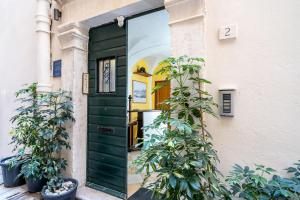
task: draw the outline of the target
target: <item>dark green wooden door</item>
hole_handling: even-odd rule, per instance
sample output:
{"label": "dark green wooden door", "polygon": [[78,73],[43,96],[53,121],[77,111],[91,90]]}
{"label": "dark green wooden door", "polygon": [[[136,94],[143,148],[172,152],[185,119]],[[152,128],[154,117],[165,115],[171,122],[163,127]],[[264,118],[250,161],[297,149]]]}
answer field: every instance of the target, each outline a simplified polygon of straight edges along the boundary
{"label": "dark green wooden door", "polygon": [[[126,96],[127,74],[127,70],[126,43],[127,43],[125,27],[120,28],[114,23],[91,29],[89,35],[89,61],[88,69],[90,78],[89,83],[88,108],[88,144],[87,167],[87,186],[124,198],[126,197],[127,189],[127,148],[126,131],[127,127],[126,120],[126,104],[127,100]],[[107,73],[106,66],[110,67],[108,71],[112,73]]]}

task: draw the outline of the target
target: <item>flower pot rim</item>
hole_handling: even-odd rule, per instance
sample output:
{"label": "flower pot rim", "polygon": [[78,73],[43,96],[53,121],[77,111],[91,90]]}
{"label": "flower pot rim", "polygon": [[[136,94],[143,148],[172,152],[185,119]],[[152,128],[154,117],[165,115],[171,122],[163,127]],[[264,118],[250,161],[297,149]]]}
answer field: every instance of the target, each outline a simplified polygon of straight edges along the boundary
{"label": "flower pot rim", "polygon": [[[0,160],[0,166],[6,167],[10,165],[9,164],[4,162],[7,160],[15,157],[17,156],[8,156],[10,157],[6,157]],[[16,166],[20,164],[21,163],[17,163]]]}
{"label": "flower pot rim", "polygon": [[61,197],[66,196],[73,192],[75,191],[73,190],[77,190],[78,185],[78,181],[76,179],[70,178],[64,178],[64,181],[70,181],[74,183],[75,185],[75,187],[74,187],[70,190],[61,194],[45,194],[46,187],[43,188],[41,192],[43,198],[46,197]]}

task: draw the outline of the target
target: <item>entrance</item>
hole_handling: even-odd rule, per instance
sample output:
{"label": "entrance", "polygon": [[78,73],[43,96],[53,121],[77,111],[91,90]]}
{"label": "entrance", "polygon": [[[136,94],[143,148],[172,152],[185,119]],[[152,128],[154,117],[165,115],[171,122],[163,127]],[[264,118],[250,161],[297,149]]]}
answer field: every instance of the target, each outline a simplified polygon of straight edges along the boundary
{"label": "entrance", "polygon": [[[170,96],[170,86],[169,82],[165,82],[165,75],[155,75],[162,67],[159,63],[163,60],[170,56],[170,36],[168,22],[168,13],[164,10],[160,9],[143,15],[128,18],[125,26],[120,28],[116,23],[112,23],[91,29],[89,33],[89,47],[88,68],[89,76],[88,115],[87,186],[94,188],[124,199],[132,194],[139,188],[143,178],[142,174],[136,174],[136,168],[131,164],[144,148],[148,145],[146,135],[152,134],[150,132],[144,133],[143,127],[151,123],[160,114],[162,101]],[[159,83],[168,85],[168,88],[163,88],[156,94],[152,94],[151,91]],[[141,140],[143,144],[137,145]]]}
{"label": "entrance", "polygon": [[126,95],[127,73],[127,61],[126,48],[127,44],[126,31],[125,27],[120,28],[116,23],[113,23],[91,29],[89,33],[89,43],[88,70],[90,78],[89,82],[88,109],[88,129],[87,182],[87,186],[91,187],[122,198],[126,198],[127,190],[127,124],[126,109],[127,99]]}

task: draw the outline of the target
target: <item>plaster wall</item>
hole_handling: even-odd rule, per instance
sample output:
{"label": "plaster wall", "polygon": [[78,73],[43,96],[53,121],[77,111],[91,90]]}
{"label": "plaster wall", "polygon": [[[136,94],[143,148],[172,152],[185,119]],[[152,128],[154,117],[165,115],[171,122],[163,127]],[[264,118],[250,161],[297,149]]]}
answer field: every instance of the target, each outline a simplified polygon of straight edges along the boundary
{"label": "plaster wall", "polygon": [[0,33],[0,53],[1,57],[0,62],[0,76],[1,74],[0,83],[0,158],[11,154],[12,145],[8,145],[10,138],[9,132],[11,128],[11,124],[8,119],[12,116],[13,112],[17,105],[15,102],[15,93],[23,84],[37,81],[36,76],[36,34],[35,30],[36,26],[35,20],[36,6],[36,0],[1,0],[0,5],[1,12],[0,23],[1,30]]}
{"label": "plaster wall", "polygon": [[[170,22],[172,54],[176,56],[185,54],[193,56],[205,56],[207,60],[205,76],[214,83],[208,89],[218,102],[218,89],[225,88],[236,88],[235,111],[235,116],[231,118],[207,119],[208,128],[213,135],[215,145],[218,151],[221,162],[220,169],[226,175],[233,164],[237,163],[251,165],[255,163],[261,163],[280,170],[290,165],[299,158],[300,146],[300,136],[298,132],[300,125],[297,121],[300,110],[300,91],[299,87],[300,81],[300,70],[296,67],[300,62],[300,58],[297,54],[300,50],[300,26],[296,19],[300,18],[299,8],[300,4],[297,0],[281,1],[268,0],[264,1],[255,0],[251,1],[219,0],[165,0],[166,8],[170,15]],[[135,2],[136,1],[110,1],[102,0],[100,5],[100,0],[90,0],[88,4],[82,0],[73,0],[66,3],[62,6],[63,18],[61,23],[79,22]],[[230,24],[238,24],[238,37],[235,39],[220,41],[218,37],[218,28]],[[57,58],[62,57],[64,62],[68,61],[70,65],[74,65],[74,70],[78,69],[73,61],[78,61],[83,57],[72,54],[71,59],[57,51]],[[81,134],[77,134],[77,141],[85,141],[83,130]],[[81,71],[86,71],[86,62],[80,65]],[[85,116],[84,111],[79,109],[77,115]],[[80,164],[74,168],[80,170]],[[84,173],[79,176],[84,180]],[[65,83],[69,82],[66,76]]]}
{"label": "plaster wall", "polygon": [[138,1],[138,0],[106,0],[87,0],[75,0],[71,0],[67,1],[64,2],[66,2],[62,7],[62,11],[63,13],[62,18],[62,22],[65,23],[76,22],[85,20],[102,14],[134,3]]}
{"label": "plaster wall", "polygon": [[[300,4],[299,0],[281,1],[267,0],[263,1],[257,0],[250,1],[246,0],[206,0],[205,39],[207,62],[205,73],[208,79],[214,83],[208,88],[218,101],[218,88],[236,88],[235,109],[235,116],[231,118],[207,119],[208,127],[214,138],[214,143],[218,151],[221,162],[220,168],[225,175],[234,163],[250,165],[260,163],[281,170],[289,166],[300,158],[300,136],[299,132],[300,126],[299,120],[300,108],[300,71],[299,67],[300,61],[300,25],[298,21],[300,17]],[[222,41],[218,40],[218,28],[230,24],[238,24],[238,38]]]}

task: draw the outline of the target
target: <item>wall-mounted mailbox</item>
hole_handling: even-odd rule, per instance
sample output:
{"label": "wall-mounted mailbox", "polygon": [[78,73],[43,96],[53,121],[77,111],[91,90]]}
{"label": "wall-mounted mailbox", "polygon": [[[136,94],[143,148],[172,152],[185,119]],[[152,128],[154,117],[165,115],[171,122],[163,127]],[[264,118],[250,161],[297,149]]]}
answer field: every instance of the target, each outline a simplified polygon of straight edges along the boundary
{"label": "wall-mounted mailbox", "polygon": [[233,89],[221,89],[220,91],[219,89],[220,99],[219,105],[220,109],[220,116],[231,117],[235,116],[234,115],[234,94],[235,90]]}

